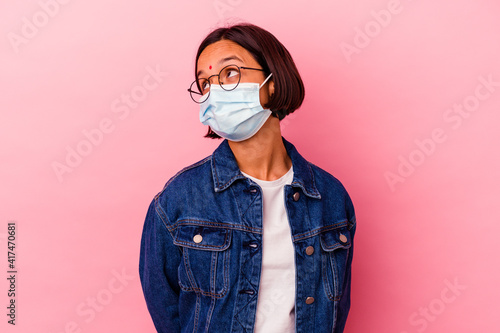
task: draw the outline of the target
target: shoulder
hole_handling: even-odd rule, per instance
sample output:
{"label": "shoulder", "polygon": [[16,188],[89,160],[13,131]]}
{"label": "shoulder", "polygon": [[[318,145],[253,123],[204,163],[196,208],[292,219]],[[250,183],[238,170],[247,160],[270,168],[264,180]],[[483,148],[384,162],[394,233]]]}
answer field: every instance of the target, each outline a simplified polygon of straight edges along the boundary
{"label": "shoulder", "polygon": [[340,180],[333,175],[329,172],[322,168],[308,161],[310,167],[312,171],[315,183],[319,190],[322,194],[322,189],[329,189],[330,191],[334,191],[338,193],[347,193],[346,189]]}
{"label": "shoulder", "polygon": [[211,182],[211,166],[212,154],[204,158],[181,169],[167,181],[163,188],[155,197],[156,200],[160,200],[160,202],[167,196],[177,196],[190,188],[198,186],[202,183]]}
{"label": "shoulder", "polygon": [[322,197],[322,199],[327,206],[340,211],[344,211],[346,215],[345,218],[352,223],[355,223],[355,215],[353,203],[349,194],[346,188],[340,180],[324,169],[310,162],[308,162],[311,168],[313,175],[315,184]]}
{"label": "shoulder", "polygon": [[154,209],[164,222],[169,230],[178,218],[191,209],[193,204],[209,192],[212,185],[211,165],[212,155],[210,155],[181,169],[167,181],[162,190],[155,195],[152,201],[152,205]]}
{"label": "shoulder", "polygon": [[185,167],[179,171],[173,176],[168,180],[164,187],[164,190],[170,186],[174,186],[180,183],[183,183],[190,180],[197,179],[200,174],[205,172],[208,168],[210,171],[211,166],[210,164],[212,159],[212,155],[210,155],[192,164]]}

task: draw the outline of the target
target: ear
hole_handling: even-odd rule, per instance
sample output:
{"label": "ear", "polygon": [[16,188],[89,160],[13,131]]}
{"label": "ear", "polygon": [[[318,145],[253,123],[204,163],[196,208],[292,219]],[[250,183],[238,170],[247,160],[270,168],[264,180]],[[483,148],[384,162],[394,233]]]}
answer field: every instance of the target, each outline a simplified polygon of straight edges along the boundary
{"label": "ear", "polygon": [[268,86],[268,92],[270,97],[272,97],[274,93],[274,82],[272,78],[267,82],[269,83]]}

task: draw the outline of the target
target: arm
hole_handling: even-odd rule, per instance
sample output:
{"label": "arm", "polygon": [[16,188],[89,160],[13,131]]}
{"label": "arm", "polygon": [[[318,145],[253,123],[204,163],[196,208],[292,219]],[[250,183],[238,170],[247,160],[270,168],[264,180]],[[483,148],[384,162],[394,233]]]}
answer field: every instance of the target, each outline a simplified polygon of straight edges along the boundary
{"label": "arm", "polygon": [[353,241],[356,225],[355,223],[350,231],[352,239],[351,240],[351,245],[346,265],[343,289],[342,293],[342,297],[339,301],[339,303],[335,328],[335,333],[343,333],[350,307],[351,285],[351,266],[353,255],[353,248],[354,244]]}
{"label": "arm", "polygon": [[165,220],[167,215],[163,214],[159,215],[158,210],[162,211],[156,198],[151,203],[148,210],[145,221],[141,240],[139,269],[139,273],[146,304],[157,331],[161,333],[176,333],[180,332],[179,314],[178,309],[179,287],[177,279],[177,274],[178,268],[181,258],[181,252],[173,243],[172,236],[166,227]]}
{"label": "arm", "polygon": [[346,214],[350,231],[351,241],[351,247],[350,247],[346,265],[343,289],[342,292],[342,298],[340,299],[337,314],[337,318],[334,333],[343,333],[350,307],[351,285],[351,267],[353,256],[354,241],[354,237],[356,229],[356,221],[354,209],[352,202],[349,196],[346,191]]}

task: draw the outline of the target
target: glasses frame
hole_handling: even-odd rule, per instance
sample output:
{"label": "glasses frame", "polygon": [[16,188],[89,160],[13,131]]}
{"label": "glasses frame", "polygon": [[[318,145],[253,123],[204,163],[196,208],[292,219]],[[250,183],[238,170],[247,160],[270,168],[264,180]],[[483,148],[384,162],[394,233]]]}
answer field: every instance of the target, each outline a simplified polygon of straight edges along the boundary
{"label": "glasses frame", "polygon": [[[253,68],[244,66],[240,66],[232,64],[225,66],[220,70],[218,74],[211,75],[206,79],[209,85],[207,96],[202,102],[196,100],[193,94],[201,96],[205,95],[197,91],[192,90],[193,85],[196,85],[201,92],[201,90],[198,84],[199,80],[204,78],[199,78],[193,81],[188,89],[191,98],[195,103],[200,104],[204,103],[209,98],[210,94],[210,90],[211,84],[210,79],[215,76],[219,77],[218,78],[218,82],[221,88],[226,91],[230,91],[235,89],[239,84],[241,80],[241,69],[256,70],[260,71],[265,72],[265,70],[260,68]],[[225,89],[221,81],[220,76],[223,70],[228,67],[237,67],[240,74],[237,82],[234,86],[229,89]]]}

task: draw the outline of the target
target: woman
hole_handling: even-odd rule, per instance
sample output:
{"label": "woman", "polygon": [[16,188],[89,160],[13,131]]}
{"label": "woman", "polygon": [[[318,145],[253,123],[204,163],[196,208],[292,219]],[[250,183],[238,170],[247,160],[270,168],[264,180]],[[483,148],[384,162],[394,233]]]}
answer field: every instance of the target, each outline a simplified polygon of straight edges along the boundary
{"label": "woman", "polygon": [[281,136],[279,121],[300,107],[304,97],[303,83],[288,51],[272,34],[254,25],[241,24],[212,31],[200,45],[195,62],[195,80],[188,90],[200,109],[200,121],[209,126],[206,137],[224,139],[213,154],[179,171],[153,199],[147,213],[142,236],[139,268],[141,281],[148,309],[158,332],[342,332],[349,312],[353,239],[356,225],[353,205],[346,190],[336,178],[303,158],[292,144]]}

